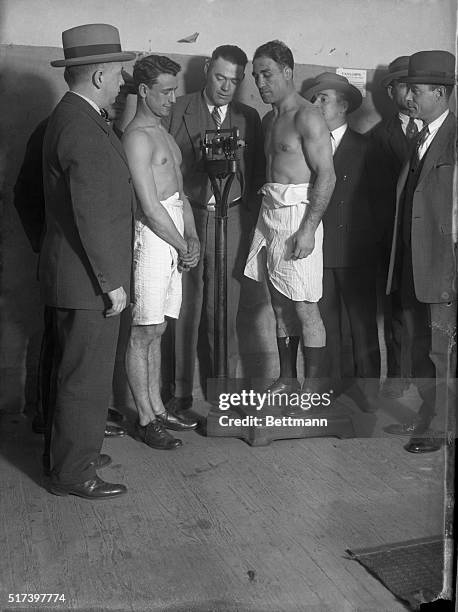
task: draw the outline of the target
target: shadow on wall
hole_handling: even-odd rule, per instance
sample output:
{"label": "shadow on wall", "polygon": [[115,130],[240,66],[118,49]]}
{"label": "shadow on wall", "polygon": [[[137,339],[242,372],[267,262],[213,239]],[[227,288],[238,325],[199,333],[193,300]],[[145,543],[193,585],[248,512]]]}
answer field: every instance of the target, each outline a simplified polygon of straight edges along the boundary
{"label": "shadow on wall", "polygon": [[204,56],[192,56],[189,60],[183,67],[183,81],[184,93],[188,93],[203,89],[205,82],[205,78],[204,69],[205,63],[208,58]]}
{"label": "shadow on wall", "polygon": [[56,101],[52,83],[29,69],[14,70],[12,66],[1,70],[0,126],[1,234],[0,250],[1,272],[1,287],[0,342],[4,349],[0,358],[0,378],[2,389],[0,409],[10,411],[20,411],[24,404],[24,392],[26,404],[35,401],[36,374],[42,327],[42,307],[40,302],[38,283],[36,278],[37,260],[26,237],[13,204],[13,189],[24,154],[27,140],[39,122],[50,113]]}

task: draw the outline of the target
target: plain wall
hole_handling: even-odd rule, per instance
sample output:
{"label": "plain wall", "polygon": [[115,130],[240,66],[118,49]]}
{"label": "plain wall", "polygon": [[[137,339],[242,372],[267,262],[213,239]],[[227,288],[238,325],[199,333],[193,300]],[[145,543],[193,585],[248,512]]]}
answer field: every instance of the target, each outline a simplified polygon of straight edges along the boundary
{"label": "plain wall", "polygon": [[[124,49],[167,53],[182,65],[179,93],[195,91],[203,85],[203,59],[216,45],[228,42],[242,46],[250,57],[258,44],[272,38],[281,38],[291,45],[296,57],[295,84],[300,92],[308,79],[323,71],[343,67],[368,69],[368,92],[361,108],[350,116],[350,124],[363,134],[390,110],[390,103],[377,85],[386,65],[395,55],[411,53],[422,48],[439,48],[453,50],[455,27],[455,3],[448,0],[380,0],[308,1],[286,0],[282,2],[225,0],[171,0],[166,4],[143,0],[78,1],[58,0],[3,0],[0,4],[0,344],[0,409],[21,410],[25,400],[33,403],[36,367],[42,327],[42,310],[36,276],[37,256],[32,253],[13,205],[12,191],[23,156],[27,139],[38,122],[48,115],[66,89],[62,76],[64,70],[49,67],[50,60],[62,57],[59,34],[66,28],[89,22],[108,22],[120,27]],[[256,375],[256,368],[267,376],[275,376],[277,367],[273,318],[265,288],[247,280],[240,312],[242,374]],[[260,99],[252,78],[250,64],[240,92],[240,100],[257,108],[262,117],[268,109]],[[194,31],[201,32],[195,44],[178,44],[175,40]]]}

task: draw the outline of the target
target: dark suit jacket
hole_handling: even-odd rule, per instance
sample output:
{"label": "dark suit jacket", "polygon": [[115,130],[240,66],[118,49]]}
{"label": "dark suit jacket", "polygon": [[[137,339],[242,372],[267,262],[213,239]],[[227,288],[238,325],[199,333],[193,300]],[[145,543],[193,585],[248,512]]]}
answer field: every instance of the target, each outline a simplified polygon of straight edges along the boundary
{"label": "dark suit jacket", "polygon": [[98,113],[84,99],[68,91],[64,96],[50,117],[43,145],[43,173],[46,208],[46,232],[40,256],[39,274],[44,301],[49,306],[76,309],[103,309],[106,305],[106,298],[103,294],[122,286],[129,296],[132,253],[132,232],[134,197],[130,174],[122,146],[115,134]]}
{"label": "dark suit jacket", "polygon": [[369,199],[367,167],[367,139],[348,127],[334,155],[334,165],[336,176],[336,184],[330,201],[323,218],[324,233],[323,252],[324,266],[338,268],[368,265],[374,262],[376,250],[375,235],[375,224]]}
{"label": "dark suit jacket", "polygon": [[[181,168],[184,182],[184,191],[191,203],[202,204],[201,200],[203,188],[208,184],[208,177],[203,165],[200,145],[204,138],[206,127],[206,110],[201,90],[178,98],[173,108],[167,127],[179,146],[183,159]],[[243,203],[250,211],[254,220],[256,220],[260,204],[260,197],[255,194],[265,182],[265,160],[263,146],[263,138],[260,118],[256,110],[242,103],[234,101],[230,105],[232,127],[238,127],[241,139],[245,140],[246,146],[242,150],[237,174],[242,190]]]}
{"label": "dark suit jacket", "polygon": [[43,140],[48,122],[48,117],[38,124],[28,141],[25,155],[14,189],[14,203],[27,236],[35,253],[39,253],[44,232],[45,210],[43,186],[42,157]]}
{"label": "dark suit jacket", "polygon": [[410,147],[409,142],[403,132],[398,114],[396,114],[376,125],[369,134],[369,148],[368,167],[370,182],[370,197],[377,223],[377,233],[379,238],[391,242],[394,220],[396,201],[396,186],[402,168],[409,156]]}
{"label": "dark suit jacket", "polygon": [[[456,300],[456,254],[452,231],[454,170],[456,161],[456,116],[450,113],[438,131],[425,154],[419,178],[413,195],[411,241],[413,274],[416,297],[421,303],[442,303]],[[408,162],[403,168],[398,182],[395,223],[387,286],[388,293],[396,287],[396,281],[393,277],[401,238],[400,231],[404,200],[403,194],[410,166]]]}

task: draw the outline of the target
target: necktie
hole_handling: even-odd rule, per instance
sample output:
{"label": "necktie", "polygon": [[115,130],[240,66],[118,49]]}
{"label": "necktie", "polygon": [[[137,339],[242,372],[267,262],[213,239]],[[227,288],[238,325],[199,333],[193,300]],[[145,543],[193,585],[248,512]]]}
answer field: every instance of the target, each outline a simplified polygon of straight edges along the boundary
{"label": "necktie", "polygon": [[408,123],[406,127],[406,136],[409,141],[416,137],[419,131],[416,123],[413,117],[410,117]]}
{"label": "necktie", "polygon": [[332,132],[330,134],[332,150],[332,152],[333,156],[335,152],[337,147],[337,144],[333,135]]}
{"label": "necktie", "polygon": [[420,150],[422,146],[425,142],[429,135],[429,130],[428,125],[425,125],[419,133],[418,137],[415,143],[415,147],[411,165],[412,171],[418,168],[421,159],[420,154]]}
{"label": "necktie", "polygon": [[213,109],[212,113],[212,117],[218,130],[220,130],[221,129],[222,121],[221,113],[219,107],[215,106]]}
{"label": "necktie", "polygon": [[107,124],[110,124],[111,122],[109,118],[108,113],[105,108],[101,108],[100,110],[100,114],[103,119],[104,119]]}
{"label": "necktie", "polygon": [[427,139],[429,135],[429,129],[428,125],[425,125],[420,132],[418,136],[418,140],[416,142],[416,148],[415,146],[416,156],[419,161],[420,159],[420,149]]}

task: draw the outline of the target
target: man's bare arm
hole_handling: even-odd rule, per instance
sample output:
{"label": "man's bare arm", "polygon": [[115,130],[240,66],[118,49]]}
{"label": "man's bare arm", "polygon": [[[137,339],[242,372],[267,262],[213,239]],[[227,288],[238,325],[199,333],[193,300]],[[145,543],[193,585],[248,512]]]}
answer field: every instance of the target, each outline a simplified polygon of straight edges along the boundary
{"label": "man's bare arm", "polygon": [[297,125],[302,138],[304,154],[309,165],[315,175],[314,185],[311,194],[310,203],[304,216],[301,227],[309,227],[315,232],[328,205],[334,189],[336,179],[334,169],[330,133],[319,109],[311,109],[298,112]]}
{"label": "man's bare arm", "polygon": [[315,243],[314,236],[317,228],[328,205],[335,186],[335,176],[329,131],[318,109],[299,110],[296,120],[296,126],[302,139],[304,155],[308,164],[315,176],[314,184],[309,203],[296,236],[293,257],[297,259],[306,257],[313,251]]}
{"label": "man's bare arm", "polygon": [[147,134],[141,130],[133,130],[123,135],[123,143],[136,194],[149,228],[161,238],[172,246],[176,248],[180,255],[185,255],[187,251],[187,244],[185,239],[181,236],[169,215],[161,203],[159,199],[152,169],[152,157],[154,149],[154,140]]}

